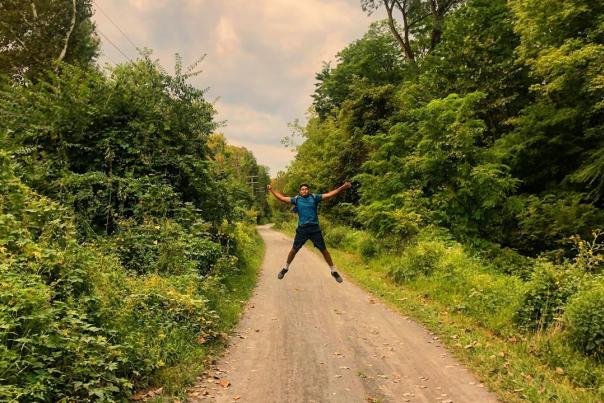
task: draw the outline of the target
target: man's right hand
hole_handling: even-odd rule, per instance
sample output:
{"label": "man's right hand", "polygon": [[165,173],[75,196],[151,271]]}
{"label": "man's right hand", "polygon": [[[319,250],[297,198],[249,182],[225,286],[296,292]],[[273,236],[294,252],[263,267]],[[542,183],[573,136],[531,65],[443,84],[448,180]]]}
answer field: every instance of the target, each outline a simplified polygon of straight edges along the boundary
{"label": "man's right hand", "polygon": [[269,184],[268,186],[267,184],[267,188],[270,192],[272,190],[272,186]]}

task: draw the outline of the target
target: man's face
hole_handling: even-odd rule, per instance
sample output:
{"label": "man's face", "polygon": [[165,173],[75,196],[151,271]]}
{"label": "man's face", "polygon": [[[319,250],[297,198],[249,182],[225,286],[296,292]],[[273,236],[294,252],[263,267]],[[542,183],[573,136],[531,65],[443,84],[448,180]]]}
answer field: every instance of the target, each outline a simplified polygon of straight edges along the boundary
{"label": "man's face", "polygon": [[309,193],[309,188],[306,186],[302,186],[299,191],[301,196],[306,197]]}

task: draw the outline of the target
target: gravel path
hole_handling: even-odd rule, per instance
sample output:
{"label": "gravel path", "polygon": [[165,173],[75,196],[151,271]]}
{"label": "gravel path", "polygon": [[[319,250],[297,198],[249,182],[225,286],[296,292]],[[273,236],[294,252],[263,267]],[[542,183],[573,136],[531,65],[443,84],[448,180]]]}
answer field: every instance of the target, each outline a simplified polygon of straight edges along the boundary
{"label": "gravel path", "polygon": [[231,337],[227,351],[189,393],[189,401],[248,402],[457,402],[497,402],[496,398],[465,369],[452,358],[436,337],[413,321],[390,309],[344,278],[344,283],[338,284],[331,276],[324,260],[305,248],[299,252],[284,280],[278,280],[276,276],[291,246],[292,240],[267,226],[260,226],[259,231],[267,247],[258,285],[235,332]]}

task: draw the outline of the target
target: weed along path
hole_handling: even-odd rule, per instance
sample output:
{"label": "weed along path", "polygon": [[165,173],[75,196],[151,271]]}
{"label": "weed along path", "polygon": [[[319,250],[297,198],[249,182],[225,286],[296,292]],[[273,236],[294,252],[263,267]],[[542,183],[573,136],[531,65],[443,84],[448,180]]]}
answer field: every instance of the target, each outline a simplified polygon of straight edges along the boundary
{"label": "weed along path", "polygon": [[496,397],[452,358],[438,340],[425,329],[375,300],[345,278],[341,285],[330,276],[328,268],[322,258],[306,249],[301,250],[284,279],[278,281],[277,274],[291,246],[292,240],[267,226],[260,226],[259,231],[266,244],[266,251],[257,288],[236,331],[231,337],[228,350],[189,392],[189,401],[248,402],[383,402],[497,402]]}

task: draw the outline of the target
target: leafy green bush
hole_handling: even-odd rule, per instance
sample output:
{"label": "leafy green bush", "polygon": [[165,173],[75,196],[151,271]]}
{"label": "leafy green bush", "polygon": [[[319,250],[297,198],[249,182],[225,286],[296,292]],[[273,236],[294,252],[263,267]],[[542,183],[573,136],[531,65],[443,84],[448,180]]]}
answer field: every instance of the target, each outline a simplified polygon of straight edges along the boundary
{"label": "leafy green bush", "polygon": [[569,302],[564,316],[569,343],[578,350],[601,361],[604,360],[604,282],[600,281],[600,283],[594,287],[577,293]]}
{"label": "leafy green bush", "polygon": [[84,243],[79,241],[73,212],[34,192],[14,175],[14,168],[6,152],[0,151],[0,253],[0,401],[121,400],[128,397],[133,388],[147,386],[159,370],[176,364],[200,343],[215,336],[221,320],[212,308],[220,301],[209,301],[208,297],[220,298],[221,279],[235,272],[241,262],[235,254],[248,254],[254,242],[247,228],[240,224],[225,225],[219,237],[228,244],[224,247],[212,240],[211,227],[192,211],[177,210],[174,215],[180,220],[149,216],[141,224],[134,218],[118,221],[118,230],[111,236]]}
{"label": "leafy green bush", "polygon": [[409,281],[421,276],[429,275],[437,269],[439,261],[446,254],[446,248],[442,243],[435,241],[420,241],[408,247],[407,247],[399,258],[395,258],[392,264],[390,264],[387,271],[390,278],[399,283]]}
{"label": "leafy green bush", "polygon": [[509,275],[513,275],[525,280],[529,280],[534,268],[532,259],[522,255],[512,249],[481,239],[472,239],[472,248],[481,260],[491,265],[497,272]]}
{"label": "leafy green bush", "polygon": [[203,222],[195,222],[187,228],[172,220],[167,219],[159,220],[147,220],[141,224],[136,223],[133,219],[118,222],[117,232],[111,239],[111,245],[106,246],[118,254],[122,264],[134,273],[140,274],[151,273],[174,274],[184,274],[195,268],[199,274],[207,274],[222,253],[221,246],[209,239],[208,229]]}
{"label": "leafy green bush", "polygon": [[522,328],[530,330],[541,330],[547,328],[556,320],[561,319],[566,304],[571,296],[576,293],[580,285],[583,274],[569,265],[556,265],[548,261],[538,260],[531,280],[522,298],[522,302],[514,316],[514,322]]}
{"label": "leafy green bush", "polygon": [[75,226],[67,211],[48,199],[37,195],[15,177],[6,154],[0,152],[0,216],[0,375],[3,380],[0,386],[0,401],[57,401],[63,399],[85,400],[90,399],[109,400],[127,393],[131,385],[123,369],[126,360],[125,347],[115,340],[112,332],[105,327],[96,308],[99,301],[93,294],[94,285],[91,280],[91,273],[97,272],[99,267],[107,267],[97,261],[91,247],[75,243]]}
{"label": "leafy green bush", "polygon": [[362,257],[366,260],[375,257],[378,251],[378,241],[374,238],[370,236],[365,236],[360,240],[359,245],[359,251]]}
{"label": "leafy green bush", "polygon": [[381,238],[387,236],[394,236],[400,239],[409,239],[418,233],[422,217],[410,208],[406,207],[397,208],[394,203],[387,203],[379,201],[380,202],[374,202],[366,206],[360,206],[358,209],[358,219],[363,222],[365,227]]}
{"label": "leafy green bush", "polygon": [[346,227],[334,225],[332,225],[325,228],[324,233],[324,237],[326,242],[329,246],[337,248],[341,247],[344,243],[348,233],[348,229]]}
{"label": "leafy green bush", "polygon": [[592,204],[584,202],[584,195],[576,193],[564,193],[562,194],[550,194],[542,196],[515,196],[509,199],[508,205],[513,212],[518,223],[517,230],[512,231],[510,242],[514,247],[525,253],[533,253],[544,250],[553,249],[561,249],[567,246],[569,237],[578,234],[583,238],[589,237],[593,229],[604,226],[604,212]]}

